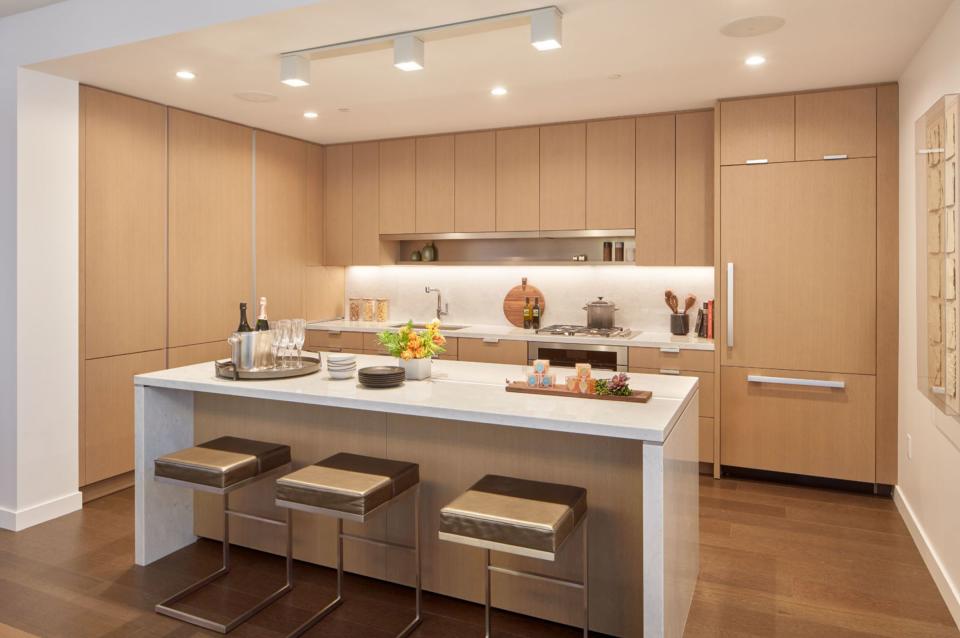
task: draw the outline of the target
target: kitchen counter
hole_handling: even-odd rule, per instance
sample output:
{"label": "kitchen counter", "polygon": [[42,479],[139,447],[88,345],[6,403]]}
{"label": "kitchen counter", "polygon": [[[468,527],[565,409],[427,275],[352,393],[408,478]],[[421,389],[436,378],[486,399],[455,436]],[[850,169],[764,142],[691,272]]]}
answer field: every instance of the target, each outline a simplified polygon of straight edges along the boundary
{"label": "kitchen counter", "polygon": [[[574,337],[544,334],[536,334],[535,331],[512,326],[475,324],[460,330],[445,330],[441,329],[445,336],[452,338],[496,338],[506,340],[593,344],[634,347],[676,347],[693,350],[714,350],[714,341],[690,335],[678,336],[665,332],[636,332],[626,337],[600,337],[580,336]],[[307,330],[336,331],[347,331],[372,333],[398,329],[392,327],[400,321],[383,322],[372,322],[337,320],[308,322]],[[453,322],[461,325],[466,322]]]}

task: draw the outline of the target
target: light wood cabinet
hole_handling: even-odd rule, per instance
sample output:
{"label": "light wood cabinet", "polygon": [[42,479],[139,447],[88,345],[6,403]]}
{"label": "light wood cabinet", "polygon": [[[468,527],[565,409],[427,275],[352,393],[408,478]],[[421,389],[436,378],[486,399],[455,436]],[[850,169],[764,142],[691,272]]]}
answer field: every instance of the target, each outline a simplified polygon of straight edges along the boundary
{"label": "light wood cabinet", "polygon": [[633,229],[635,224],[636,184],[636,118],[625,118],[592,122],[587,124],[586,135],[586,229]]}
{"label": "light wood cabinet", "polygon": [[828,159],[842,155],[850,158],[877,156],[877,89],[873,87],[860,88],[798,94],[796,98],[796,157],[797,161]]}
{"label": "light wood cabinet", "polygon": [[702,372],[714,372],[714,350],[702,350],[682,349],[678,347],[631,347],[628,351],[628,365],[631,367],[676,370],[688,370]]}
{"label": "light wood cabinet", "polygon": [[308,348],[325,351],[362,353],[364,344],[363,337],[364,333],[353,331],[323,330],[307,330],[305,343]]}
{"label": "light wood cabinet", "polygon": [[539,158],[540,170],[539,205],[540,215],[539,228],[543,230],[581,230],[586,228],[586,125],[581,123],[541,126],[539,134],[540,145]]}
{"label": "light wood cabinet", "polygon": [[417,233],[445,233],[454,231],[454,170],[455,140],[453,135],[445,135],[416,138],[416,216],[415,227]]}
{"label": "light wood cabinet", "polygon": [[323,147],[317,144],[309,144],[307,152],[307,230],[306,237],[307,243],[306,250],[307,266],[320,266],[324,264],[323,213]]}
{"label": "light wood cabinet", "polygon": [[630,373],[697,377],[699,381],[699,416],[711,418],[714,416],[714,404],[715,392],[714,373],[672,368],[646,368],[629,366]]}
{"label": "light wood cabinet", "polygon": [[675,264],[679,266],[712,266],[714,262],[713,248],[714,238],[714,114],[712,110],[676,114],[676,175]]}
{"label": "light wood cabinet", "polygon": [[304,267],[306,263],[307,173],[307,153],[308,143],[280,135],[258,131],[256,135],[256,297],[268,297],[268,313],[274,317],[302,317],[304,312]]}
{"label": "light wood cabinet", "polygon": [[527,343],[525,341],[471,338],[460,338],[458,346],[458,358],[462,361],[467,361],[521,365],[526,365],[528,361]]}
{"label": "light wood cabinet", "polygon": [[353,145],[344,144],[325,147],[323,200],[324,216],[324,258],[326,266],[345,266],[353,264]]}
{"label": "light wood cabinet", "polygon": [[89,484],[134,470],[134,375],[163,369],[165,365],[164,350],[146,352],[94,359],[84,362],[83,437],[80,447],[85,469],[84,484]]}
{"label": "light wood cabinet", "polygon": [[217,360],[228,359],[231,355],[231,350],[225,339],[221,339],[210,343],[198,344],[167,349],[167,369],[180,367]]}
{"label": "light wood cabinet", "polygon": [[380,142],[380,192],[381,196],[380,217],[380,234],[393,234],[416,233],[416,139],[409,138]]}
{"label": "light wood cabinet", "polygon": [[831,162],[804,162],[751,166],[734,166],[722,168],[721,288],[717,297],[727,300],[728,290],[727,264],[733,264],[733,342],[728,341],[727,311],[720,312],[719,327],[721,364],[796,370],[874,374],[876,357],[876,161],[871,158]]}
{"label": "light wood cabinet", "polygon": [[668,115],[637,117],[636,140],[636,241],[636,264],[641,265],[673,265],[675,261],[675,208],[676,194],[675,115]]}
{"label": "light wood cabinet", "polygon": [[228,335],[236,326],[239,301],[249,299],[252,291],[252,161],[253,131],[246,127],[188,112],[169,109],[169,225],[168,229],[169,273],[169,346],[173,348],[214,341]]}
{"label": "light wood cabinet", "polygon": [[380,166],[379,150],[381,146],[376,142],[353,144],[353,218],[354,222],[353,235],[354,243],[352,265],[380,265],[392,262],[379,234],[380,186],[379,170]]}
{"label": "light wood cabinet", "polygon": [[166,339],[167,260],[166,253],[167,163],[167,114],[164,106],[88,87],[81,87],[83,121],[82,174],[83,243],[84,357],[91,358],[164,348]]}
{"label": "light wood cabinet", "polygon": [[454,228],[455,232],[492,232],[496,230],[496,134],[492,131],[459,134],[455,136],[455,153],[454,166],[455,172],[454,205],[455,217]]}
{"label": "light wood cabinet", "polygon": [[[844,375],[751,368],[723,367],[722,372],[722,413],[721,462],[726,465],[873,483],[875,479],[875,377],[868,375]],[[831,388],[751,382],[749,375],[836,381],[845,384],[844,388]]]}
{"label": "light wood cabinet", "polygon": [[795,160],[795,99],[793,95],[724,101],[720,103],[721,148],[720,153],[722,165],[744,164],[754,162],[787,162]]}
{"label": "light wood cabinet", "polygon": [[540,216],[539,205],[539,127],[533,127],[497,130],[497,192],[496,231],[539,231]]}
{"label": "light wood cabinet", "polygon": [[[715,443],[714,418],[699,417],[699,461],[702,463],[714,463],[715,453],[714,447]],[[701,404],[703,403],[701,398]]]}

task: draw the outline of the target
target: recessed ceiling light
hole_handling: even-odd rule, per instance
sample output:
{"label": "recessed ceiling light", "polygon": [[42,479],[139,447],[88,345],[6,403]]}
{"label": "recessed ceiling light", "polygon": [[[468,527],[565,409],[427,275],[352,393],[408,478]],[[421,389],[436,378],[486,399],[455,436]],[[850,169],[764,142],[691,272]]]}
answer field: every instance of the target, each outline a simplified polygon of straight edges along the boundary
{"label": "recessed ceiling light", "polygon": [[307,119],[317,119],[318,117],[318,113],[313,111],[307,111],[303,113],[303,117]]}
{"label": "recessed ceiling light", "polygon": [[405,71],[415,71],[424,69],[424,46],[422,40],[412,35],[398,36],[394,41],[394,66],[399,69]]}
{"label": "recessed ceiling light", "polygon": [[281,57],[281,82],[292,87],[301,87],[308,86],[310,82],[310,62],[308,58],[302,55],[294,54],[289,55],[285,55]]}
{"label": "recessed ceiling light", "polygon": [[490,92],[492,96],[502,96],[507,95],[508,91],[505,87],[501,86],[497,86],[492,88]]}
{"label": "recessed ceiling light", "polygon": [[611,80],[618,80],[622,78],[622,75],[618,73],[614,73],[607,76],[607,78]]}
{"label": "recessed ceiling light", "polygon": [[766,62],[766,58],[761,55],[751,55],[745,59],[745,64],[748,66],[758,66],[762,65]]}
{"label": "recessed ceiling light", "polygon": [[561,13],[554,7],[549,7],[531,14],[531,27],[530,38],[531,44],[539,51],[545,51],[562,48],[561,23]]}
{"label": "recessed ceiling light", "polygon": [[337,111],[344,113],[349,113],[351,109],[348,107],[338,107]]}
{"label": "recessed ceiling light", "polygon": [[192,71],[186,70],[180,70],[176,72],[176,77],[185,80],[192,80],[197,76]]}

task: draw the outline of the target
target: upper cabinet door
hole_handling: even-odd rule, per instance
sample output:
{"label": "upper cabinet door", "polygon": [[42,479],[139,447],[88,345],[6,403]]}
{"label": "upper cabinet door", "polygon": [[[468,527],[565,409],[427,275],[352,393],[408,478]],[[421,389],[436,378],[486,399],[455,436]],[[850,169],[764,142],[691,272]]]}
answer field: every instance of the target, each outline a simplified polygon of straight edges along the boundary
{"label": "upper cabinet door", "polygon": [[795,161],[795,136],[794,95],[783,96],[745,99],[721,102],[721,165]]}
{"label": "upper cabinet door", "polygon": [[324,172],[324,224],[325,264],[329,266],[347,266],[352,264],[353,256],[353,146],[348,144],[325,147]]}
{"label": "upper cabinet door", "polygon": [[676,116],[676,238],[675,264],[679,266],[713,266],[714,239],[714,111],[681,113]]}
{"label": "upper cabinet door", "polygon": [[545,126],[540,128],[540,191],[539,195],[540,217],[540,228],[544,230],[583,230],[586,226],[585,205],[586,201],[586,125],[582,123]]}
{"label": "upper cabinet door", "polygon": [[876,156],[876,122],[877,112],[875,87],[848,89],[796,95],[796,160],[834,159]]}
{"label": "upper cabinet door", "polygon": [[529,127],[497,131],[497,231],[539,231],[540,214],[539,207],[540,200],[539,195],[540,180],[539,175],[539,127]]}
{"label": "upper cabinet door", "polygon": [[307,265],[323,265],[324,242],[323,237],[323,147],[318,144],[310,144],[307,151]]}
{"label": "upper cabinet door", "polygon": [[166,289],[167,131],[165,106],[83,86],[81,92],[84,136],[82,145],[84,233],[84,286],[85,358],[91,358],[164,348],[166,338]]}
{"label": "upper cabinet door", "polygon": [[168,225],[169,283],[169,344],[171,348],[221,340],[235,328],[237,321],[237,303],[251,295],[253,234],[252,173],[253,131],[249,128],[208,117],[174,109],[169,110],[169,220]]}
{"label": "upper cabinet door", "polygon": [[439,233],[454,232],[454,168],[455,144],[453,135],[416,138],[416,215],[415,228],[417,233]]}
{"label": "upper cabinet door", "polygon": [[675,115],[640,116],[636,121],[636,265],[675,265],[675,210],[676,192]]}
{"label": "upper cabinet door", "polygon": [[380,205],[379,152],[380,146],[378,142],[367,142],[353,145],[353,216],[354,224],[353,231],[354,247],[352,264],[357,265],[379,265],[386,262],[379,232],[379,213]]}
{"label": "upper cabinet door", "polygon": [[455,135],[455,183],[454,194],[455,221],[454,228],[455,232],[490,232],[496,230],[496,134],[492,131],[479,132]]}
{"label": "upper cabinet door", "polygon": [[633,229],[635,221],[636,170],[636,120],[632,118],[593,122],[587,123],[586,200],[586,228],[591,229]]}
{"label": "upper cabinet door", "polygon": [[381,234],[403,234],[416,232],[416,141],[411,138],[380,142],[380,190],[381,202],[379,216]]}

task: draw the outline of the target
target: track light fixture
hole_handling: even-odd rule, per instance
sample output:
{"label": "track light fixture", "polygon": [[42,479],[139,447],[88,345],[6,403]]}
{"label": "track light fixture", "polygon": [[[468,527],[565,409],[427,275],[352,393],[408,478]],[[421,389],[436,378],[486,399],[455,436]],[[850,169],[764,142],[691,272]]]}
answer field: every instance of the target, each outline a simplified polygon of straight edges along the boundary
{"label": "track light fixture", "polygon": [[400,35],[394,41],[394,66],[399,69],[405,71],[415,71],[424,69],[424,45],[422,40],[413,35]]}
{"label": "track light fixture", "polygon": [[281,82],[292,87],[303,87],[310,85],[310,61],[306,56],[297,54],[286,54],[281,57]]}
{"label": "track light fixture", "polygon": [[562,23],[561,14],[556,7],[548,7],[531,12],[530,18],[531,22],[531,29],[530,33],[531,45],[539,51],[545,51],[562,48]]}

